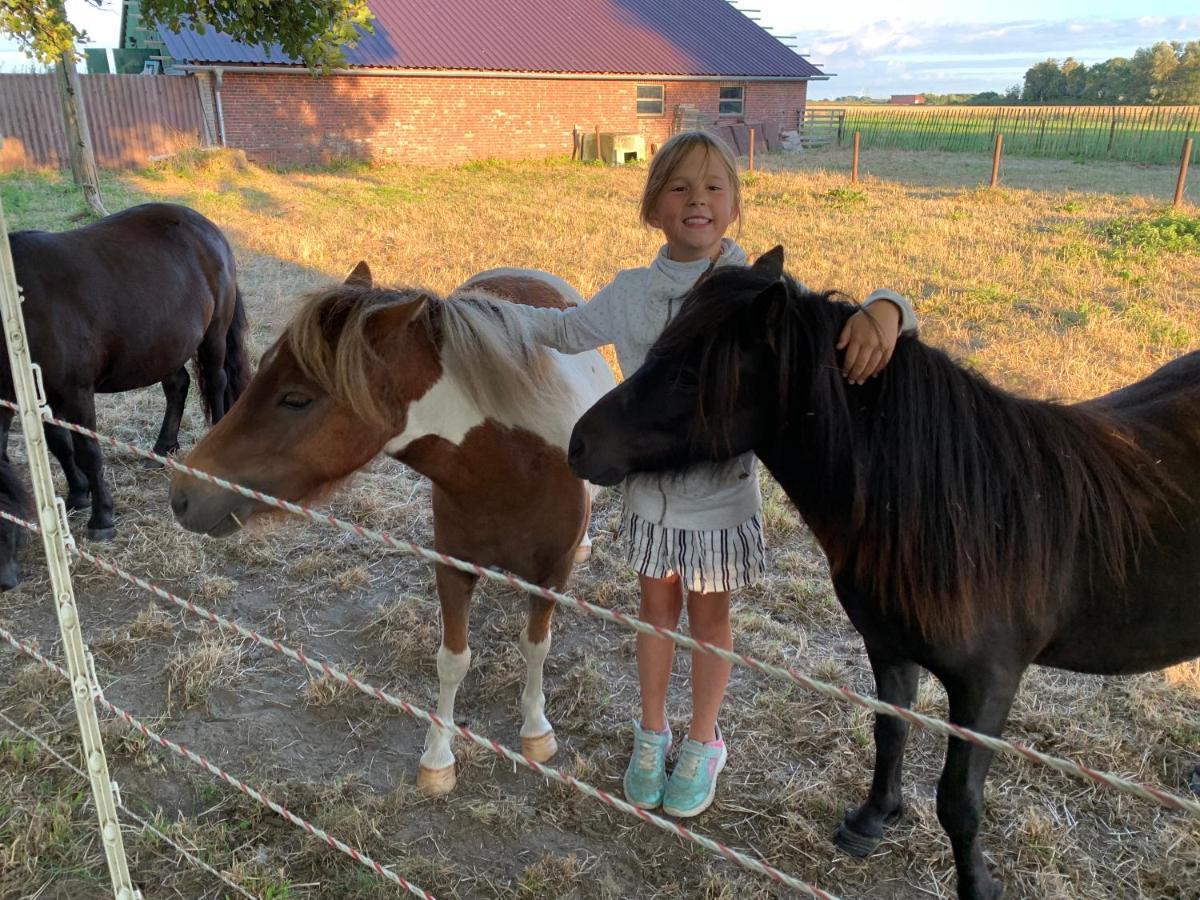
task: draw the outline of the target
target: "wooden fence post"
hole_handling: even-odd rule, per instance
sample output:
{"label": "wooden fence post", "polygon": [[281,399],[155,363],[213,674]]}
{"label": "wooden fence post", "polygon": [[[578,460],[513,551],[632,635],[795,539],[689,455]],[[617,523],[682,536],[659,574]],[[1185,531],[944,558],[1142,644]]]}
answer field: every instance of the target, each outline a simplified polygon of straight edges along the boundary
{"label": "wooden fence post", "polygon": [[858,176],[860,149],[861,132],[855,131],[853,137],[852,166],[851,179],[851,183],[858,183]]}
{"label": "wooden fence post", "polygon": [[1190,137],[1186,137],[1184,143],[1180,165],[1180,169],[1177,181],[1173,203],[1173,207],[1179,207],[1183,202],[1186,180],[1194,140]]}
{"label": "wooden fence post", "polygon": [[1000,162],[1002,150],[1003,137],[1003,133],[996,133],[995,139],[990,187],[995,189],[998,185],[998,181]]}
{"label": "wooden fence post", "polygon": [[753,172],[754,169],[755,155],[755,131],[752,125],[749,132],[748,157],[748,169]]}

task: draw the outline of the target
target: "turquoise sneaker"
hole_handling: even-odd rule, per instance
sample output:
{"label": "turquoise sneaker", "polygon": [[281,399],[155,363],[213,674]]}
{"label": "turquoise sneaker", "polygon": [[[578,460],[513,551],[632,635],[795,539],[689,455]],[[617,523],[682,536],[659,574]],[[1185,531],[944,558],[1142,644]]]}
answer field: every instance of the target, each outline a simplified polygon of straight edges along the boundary
{"label": "turquoise sneaker", "polygon": [[625,796],[628,802],[641,809],[655,809],[662,802],[667,781],[666,772],[666,756],[672,741],[669,725],[664,734],[643,729],[636,720],[633,724],[634,732],[634,745],[633,752],[625,773],[623,782]]}
{"label": "turquoise sneaker", "polygon": [[663,801],[663,812],[672,816],[683,818],[699,815],[711,805],[715,795],[717,778],[726,763],[727,751],[718,727],[715,741],[709,744],[702,744],[688,737],[684,740],[676,765],[667,783]]}

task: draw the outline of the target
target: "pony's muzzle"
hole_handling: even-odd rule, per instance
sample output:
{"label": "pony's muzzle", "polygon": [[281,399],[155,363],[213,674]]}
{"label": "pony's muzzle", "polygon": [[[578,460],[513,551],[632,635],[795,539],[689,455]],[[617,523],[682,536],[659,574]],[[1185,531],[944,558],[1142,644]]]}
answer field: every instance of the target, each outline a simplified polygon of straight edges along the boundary
{"label": "pony's muzzle", "polygon": [[568,450],[568,463],[572,471],[579,477],[597,486],[613,486],[619,484],[625,476],[625,472],[616,466],[602,464],[600,457],[604,454],[597,452],[595,448],[600,446],[602,442],[587,443],[578,424],[572,434]]}
{"label": "pony's muzzle", "polygon": [[0,592],[6,592],[16,587],[21,581],[20,571],[15,558],[0,568]]}
{"label": "pony's muzzle", "polygon": [[571,437],[568,450],[568,462],[573,471],[579,474],[579,467],[585,459],[586,447],[585,443],[581,435],[576,430]]}
{"label": "pony's muzzle", "polygon": [[176,521],[187,530],[215,537],[224,537],[239,530],[249,511],[243,510],[241,518],[236,514],[241,506],[249,503],[219,488],[208,489],[207,486],[178,475],[170,487],[170,505]]}

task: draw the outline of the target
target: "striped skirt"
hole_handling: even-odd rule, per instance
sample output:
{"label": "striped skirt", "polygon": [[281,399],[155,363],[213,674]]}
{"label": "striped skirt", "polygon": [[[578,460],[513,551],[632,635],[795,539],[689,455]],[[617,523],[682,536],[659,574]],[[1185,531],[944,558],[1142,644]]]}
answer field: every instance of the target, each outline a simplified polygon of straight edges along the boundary
{"label": "striped skirt", "polygon": [[686,590],[704,593],[733,590],[753,584],[766,572],[766,556],[760,512],[736,527],[712,530],[687,530],[658,525],[627,510],[622,515],[621,531],[626,540],[626,561],[637,573],[654,578],[664,578],[673,573],[679,576]]}

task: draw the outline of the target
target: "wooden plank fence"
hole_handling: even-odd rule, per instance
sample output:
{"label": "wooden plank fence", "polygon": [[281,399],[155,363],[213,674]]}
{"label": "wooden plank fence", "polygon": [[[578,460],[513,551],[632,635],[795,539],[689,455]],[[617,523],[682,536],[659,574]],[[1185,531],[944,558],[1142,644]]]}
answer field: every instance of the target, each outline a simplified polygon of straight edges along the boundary
{"label": "wooden plank fence", "polygon": [[[97,162],[103,168],[130,168],[143,165],[153,157],[167,155],[189,147],[209,145],[198,80],[191,76],[168,76],[95,74],[80,76]],[[49,167],[66,167],[68,159],[59,100],[53,74],[0,74],[0,171]]]}
{"label": "wooden plank fence", "polygon": [[1161,164],[1175,164],[1185,137],[1200,138],[1200,106],[1035,106],[975,107],[955,106],[926,108],[858,106],[840,110],[808,108],[806,114],[844,112],[841,133],[862,132],[862,148],[988,152],[992,147],[997,134],[1004,133],[1005,154],[1051,158],[1108,159]]}

